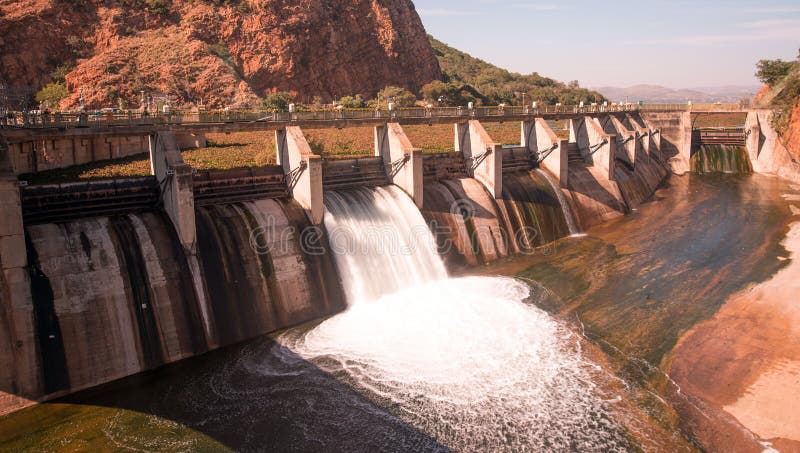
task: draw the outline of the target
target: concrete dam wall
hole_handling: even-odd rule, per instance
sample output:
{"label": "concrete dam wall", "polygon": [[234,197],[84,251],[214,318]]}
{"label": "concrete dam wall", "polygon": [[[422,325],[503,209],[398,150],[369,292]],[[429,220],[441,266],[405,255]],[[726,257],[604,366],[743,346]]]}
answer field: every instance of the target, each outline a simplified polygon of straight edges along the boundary
{"label": "concrete dam wall", "polygon": [[[628,212],[650,197],[669,171],[660,154],[664,140],[641,118],[626,114],[606,122],[582,116],[571,121],[571,140],[559,139],[543,119],[521,123],[521,145],[506,149],[494,143],[478,121],[468,120],[454,126],[454,152],[425,156],[409,142],[399,123],[376,127],[375,158],[326,162],[311,152],[299,126],[276,131],[279,167],[195,174],[182,161],[175,136],[160,132],[148,139],[153,167],[152,185],[89,184],[82,188],[22,188],[22,198],[13,167],[7,163],[0,178],[0,201],[9,217],[0,221],[0,358],[11,365],[0,371],[0,412],[103,383],[341,311],[347,306],[342,281],[348,281],[349,268],[330,235],[330,221],[383,228],[392,223],[427,224],[429,236],[449,267],[476,266],[518,253],[534,253],[537,248]],[[142,203],[117,211],[134,189],[148,193],[153,186],[158,203]],[[358,208],[376,203],[389,209],[384,217],[366,216]],[[394,271],[376,262],[373,278],[378,279]],[[407,274],[426,266],[411,260]],[[76,197],[71,210],[63,208],[71,203],[56,195]],[[79,211],[90,200],[94,210]]]}
{"label": "concrete dam wall", "polygon": [[[4,391],[35,399],[60,395],[110,381],[340,311],[345,302],[324,238],[300,238],[309,225],[303,210],[294,200],[263,200],[210,206],[197,208],[197,257],[187,256],[167,216],[159,212],[90,218],[66,222],[31,225],[26,228],[35,351],[33,375],[10,373],[1,384]],[[301,240],[325,251],[319,254],[302,253]],[[22,393],[17,385],[20,380],[29,381],[31,394]],[[13,363],[9,353],[3,363]]]}

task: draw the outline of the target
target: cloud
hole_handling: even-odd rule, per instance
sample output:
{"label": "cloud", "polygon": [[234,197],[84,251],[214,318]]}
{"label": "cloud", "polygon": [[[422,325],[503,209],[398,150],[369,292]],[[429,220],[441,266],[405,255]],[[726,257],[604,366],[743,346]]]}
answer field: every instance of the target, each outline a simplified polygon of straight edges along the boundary
{"label": "cloud", "polygon": [[738,24],[739,31],[731,33],[720,34],[675,36],[656,39],[627,41],[628,44],[671,44],[701,46],[706,46],[742,42],[769,41],[773,42],[796,41],[800,33],[800,20],[790,19],[780,19],[778,20],[765,20],[742,23]]}

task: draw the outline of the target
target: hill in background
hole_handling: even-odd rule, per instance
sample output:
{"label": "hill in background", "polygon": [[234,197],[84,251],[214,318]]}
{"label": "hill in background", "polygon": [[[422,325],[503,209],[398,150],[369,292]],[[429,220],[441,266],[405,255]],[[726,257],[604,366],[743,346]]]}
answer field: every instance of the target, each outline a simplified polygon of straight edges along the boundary
{"label": "hill in background", "polygon": [[433,51],[438,59],[443,76],[443,83],[449,84],[452,92],[457,92],[465,97],[472,96],[480,103],[495,105],[502,103],[521,105],[524,92],[526,104],[532,101],[550,105],[560,102],[564,104],[576,105],[582,101],[588,103],[605,101],[601,93],[580,87],[576,81],[566,84],[536,73],[525,75],[508,71],[453,48],[429,35]]}
{"label": "hill in background", "polygon": [[731,86],[673,89],[657,85],[642,84],[625,88],[611,87],[599,87],[595,89],[609,99],[622,102],[626,101],[635,102],[641,101],[647,103],[685,103],[689,101],[696,103],[713,103],[717,102],[728,103],[737,103],[743,100],[748,100],[753,98],[760,89],[756,86]]}

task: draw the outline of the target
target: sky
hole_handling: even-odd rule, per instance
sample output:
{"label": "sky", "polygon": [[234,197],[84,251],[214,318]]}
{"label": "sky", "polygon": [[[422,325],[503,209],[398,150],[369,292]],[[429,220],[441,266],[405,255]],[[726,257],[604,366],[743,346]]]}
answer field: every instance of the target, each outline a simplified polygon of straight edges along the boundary
{"label": "sky", "polygon": [[694,1],[679,0],[601,1],[562,0],[556,1],[518,0],[413,0],[429,34],[458,49],[512,71],[523,73],[535,72],[562,81],[578,80],[585,87],[615,86],[624,87],[640,84],[653,84],[676,88],[690,88],[732,85],[760,85],[754,76],[756,62],[761,59],[796,59],[800,45],[800,1],[769,0],[765,1],[734,0]]}

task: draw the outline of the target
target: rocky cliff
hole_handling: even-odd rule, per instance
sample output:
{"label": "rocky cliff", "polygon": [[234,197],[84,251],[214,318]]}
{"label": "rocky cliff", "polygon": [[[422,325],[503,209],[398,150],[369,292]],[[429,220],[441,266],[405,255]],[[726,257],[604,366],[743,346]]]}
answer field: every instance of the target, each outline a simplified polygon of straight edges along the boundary
{"label": "rocky cliff", "polygon": [[336,96],[355,94],[371,95],[385,86],[394,85],[417,91],[421,86],[441,76],[439,65],[411,0],[139,0],[0,0],[0,82],[15,86],[28,85],[38,89],[51,82],[54,69],[66,66],[66,84],[71,94],[61,104],[62,108],[76,107],[82,89],[88,107],[116,106],[120,99],[130,106],[138,106],[141,91],[170,95],[180,103],[198,104],[202,101],[206,106],[253,105],[268,93],[276,91],[293,91],[301,102],[310,102],[315,95],[326,101]]}

